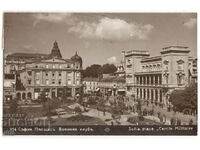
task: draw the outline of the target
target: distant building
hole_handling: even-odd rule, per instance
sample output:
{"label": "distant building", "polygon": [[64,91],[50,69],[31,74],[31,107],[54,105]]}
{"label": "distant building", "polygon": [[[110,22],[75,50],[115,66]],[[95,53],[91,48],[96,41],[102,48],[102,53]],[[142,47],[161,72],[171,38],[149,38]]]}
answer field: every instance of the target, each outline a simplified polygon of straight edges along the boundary
{"label": "distant building", "polygon": [[100,90],[100,92],[104,94],[105,95],[113,96],[118,95],[125,95],[125,81],[124,77],[116,76],[111,76],[107,74],[106,75],[104,74],[102,79],[99,82],[98,86]]}
{"label": "distant building", "polygon": [[[26,53],[25,56],[19,56],[19,59],[15,54],[14,56],[15,60],[18,60],[23,63],[23,68],[15,68],[12,73],[19,75],[19,80],[25,89],[21,88],[16,90],[16,96],[20,99],[37,99],[43,90],[50,98],[59,97],[74,97],[79,94],[82,89],[82,59],[77,53],[69,59],[63,59],[58,46],[58,44],[55,40],[51,53],[51,54],[47,55],[39,54],[30,58]],[[13,54],[9,56],[7,56],[5,65],[9,65],[10,66],[15,65],[15,61],[12,65],[13,58]]]}
{"label": "distant building", "polygon": [[83,90],[85,94],[88,94],[96,92],[99,90],[98,85],[99,78],[86,77],[88,78],[84,78],[83,81],[83,88],[84,86]]}
{"label": "distant building", "polygon": [[170,46],[162,49],[160,56],[150,57],[149,51],[133,50],[124,52],[125,64],[126,83],[127,95],[131,95],[138,99],[146,100],[156,104],[168,104],[169,94],[175,89],[179,89],[183,88],[188,85],[191,81],[191,79],[196,79],[197,72],[196,69],[196,60],[188,56],[190,51],[187,47],[179,46]]}
{"label": "distant building", "polygon": [[15,89],[16,85],[16,75],[14,74],[4,74],[4,84],[3,88],[4,102],[8,102],[14,98],[16,93],[16,87]]}

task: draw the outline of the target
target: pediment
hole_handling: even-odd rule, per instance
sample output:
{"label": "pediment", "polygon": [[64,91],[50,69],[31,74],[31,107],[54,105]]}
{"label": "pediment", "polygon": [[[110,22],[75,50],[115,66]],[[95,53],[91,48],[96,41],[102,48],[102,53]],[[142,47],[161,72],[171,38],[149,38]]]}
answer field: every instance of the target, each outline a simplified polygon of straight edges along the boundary
{"label": "pediment", "polygon": [[179,64],[183,64],[185,62],[181,59],[176,62]]}

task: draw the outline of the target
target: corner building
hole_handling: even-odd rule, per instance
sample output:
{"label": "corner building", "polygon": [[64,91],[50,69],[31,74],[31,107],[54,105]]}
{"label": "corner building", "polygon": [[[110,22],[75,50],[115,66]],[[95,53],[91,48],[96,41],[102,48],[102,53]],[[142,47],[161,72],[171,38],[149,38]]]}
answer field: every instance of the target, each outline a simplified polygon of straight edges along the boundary
{"label": "corner building", "polygon": [[133,96],[137,99],[141,99],[142,100],[151,102],[153,104],[160,104],[169,105],[169,96],[174,89],[182,89],[189,85],[191,82],[196,81],[197,75],[197,71],[193,71],[194,69],[193,67],[196,61],[197,60],[189,56],[190,51],[188,47],[178,46],[170,46],[162,49],[161,56],[151,57],[148,51],[133,50],[124,52],[125,65],[126,83],[127,92],[126,95],[129,96]]}
{"label": "corner building", "polygon": [[79,94],[82,89],[82,59],[77,53],[69,59],[63,59],[58,46],[58,43],[55,41],[50,55],[47,57],[43,59],[32,60],[31,62],[26,62],[25,67],[25,69],[19,71],[20,73],[20,78],[22,83],[26,90],[25,92],[21,93],[22,92],[17,92],[17,97],[20,99],[24,99],[28,98],[33,99],[37,99],[41,92],[44,91],[49,95],[47,96],[51,98],[58,97],[74,97],[78,94]]}

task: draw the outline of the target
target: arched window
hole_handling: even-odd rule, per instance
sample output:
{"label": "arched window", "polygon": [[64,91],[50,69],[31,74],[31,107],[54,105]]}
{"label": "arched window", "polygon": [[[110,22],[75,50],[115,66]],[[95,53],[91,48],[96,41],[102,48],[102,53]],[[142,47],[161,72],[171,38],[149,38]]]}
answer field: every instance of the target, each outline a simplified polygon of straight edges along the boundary
{"label": "arched window", "polygon": [[17,93],[17,99],[20,100],[21,100],[21,93]]}
{"label": "arched window", "polygon": [[31,92],[28,92],[27,96],[30,100],[32,97],[32,96]]}
{"label": "arched window", "polygon": [[22,93],[22,99],[26,99],[26,93]]}

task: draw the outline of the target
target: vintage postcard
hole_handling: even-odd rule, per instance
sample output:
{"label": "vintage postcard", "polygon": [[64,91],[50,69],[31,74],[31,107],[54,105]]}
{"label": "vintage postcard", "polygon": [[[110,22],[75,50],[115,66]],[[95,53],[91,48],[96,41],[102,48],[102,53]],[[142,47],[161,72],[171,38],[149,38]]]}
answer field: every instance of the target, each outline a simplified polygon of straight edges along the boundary
{"label": "vintage postcard", "polygon": [[77,13],[25,12],[21,13],[5,12],[3,15],[3,60],[4,64],[3,73],[3,135],[197,135],[197,37],[197,13]]}

